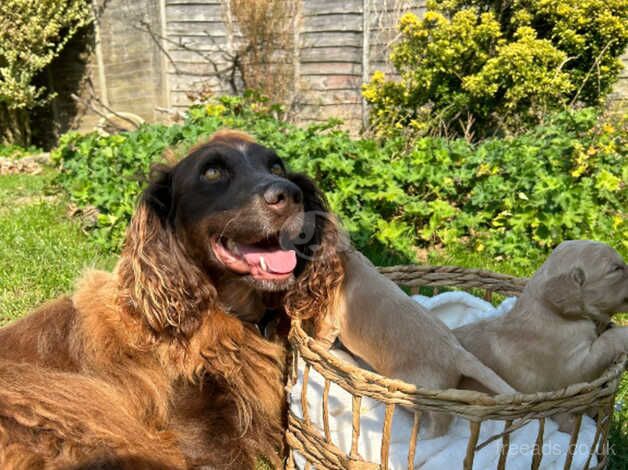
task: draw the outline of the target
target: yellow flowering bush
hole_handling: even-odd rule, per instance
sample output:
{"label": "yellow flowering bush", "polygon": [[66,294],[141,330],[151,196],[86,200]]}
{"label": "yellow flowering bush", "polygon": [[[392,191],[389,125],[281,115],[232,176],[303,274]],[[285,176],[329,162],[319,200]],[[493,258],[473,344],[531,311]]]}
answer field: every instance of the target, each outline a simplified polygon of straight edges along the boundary
{"label": "yellow flowering bush", "polygon": [[34,83],[35,78],[50,64],[76,32],[91,21],[91,11],[87,0],[1,0],[0,5],[0,143],[30,144],[30,131],[28,111],[47,102],[52,96],[45,88]]}
{"label": "yellow flowering bush", "polygon": [[428,10],[422,19],[411,13],[404,15],[399,22],[400,40],[392,49],[391,61],[399,77],[388,80],[382,72],[376,72],[363,88],[363,96],[371,107],[371,122],[377,133],[385,135],[404,129],[420,134],[430,133],[461,135],[476,139],[498,134],[516,133],[540,122],[548,112],[558,110],[575,101],[596,105],[610,90],[621,68],[619,57],[628,43],[628,8],[625,0],[515,0],[506,3],[474,0],[442,0],[428,2]]}

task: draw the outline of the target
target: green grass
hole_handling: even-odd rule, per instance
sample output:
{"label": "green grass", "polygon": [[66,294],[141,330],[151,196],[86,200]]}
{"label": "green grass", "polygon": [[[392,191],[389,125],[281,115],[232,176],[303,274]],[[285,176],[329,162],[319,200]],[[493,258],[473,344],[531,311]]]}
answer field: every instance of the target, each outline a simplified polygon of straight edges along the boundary
{"label": "green grass", "polygon": [[104,255],[90,243],[90,237],[82,231],[79,224],[66,216],[67,201],[60,191],[51,191],[51,181],[55,172],[47,171],[39,175],[18,175],[0,176],[0,325],[17,318],[43,302],[71,290],[74,281],[86,267],[112,268],[114,257]]}
{"label": "green grass", "polygon": [[[67,217],[67,200],[61,191],[53,188],[51,183],[56,173],[49,170],[39,175],[0,176],[0,325],[19,317],[43,302],[65,292],[70,292],[74,281],[84,269],[89,267],[112,268],[116,257],[104,254],[96,248],[89,235],[82,231],[79,224]],[[460,251],[455,253],[429,253],[428,264],[446,264],[480,268],[520,276],[529,276],[531,272],[520,271],[505,260],[487,259],[478,254]],[[615,412],[610,437],[610,447],[613,455],[608,469],[617,470],[628,470],[628,406]],[[617,403],[628,400],[628,376],[624,375]],[[389,257],[379,259],[374,253],[374,261],[378,264],[395,264],[400,261]],[[257,470],[265,470],[270,467],[260,460]],[[534,265],[540,265],[540,259]]]}

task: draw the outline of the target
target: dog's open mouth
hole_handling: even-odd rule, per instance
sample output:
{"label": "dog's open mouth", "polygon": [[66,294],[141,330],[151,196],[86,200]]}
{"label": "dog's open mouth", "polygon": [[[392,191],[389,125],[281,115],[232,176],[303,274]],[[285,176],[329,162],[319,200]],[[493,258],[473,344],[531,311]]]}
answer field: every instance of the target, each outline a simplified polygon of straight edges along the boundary
{"label": "dog's open mouth", "polygon": [[249,274],[256,280],[283,280],[291,277],[297,264],[296,254],[294,250],[285,250],[281,248],[277,239],[270,239],[254,244],[244,244],[225,237],[216,237],[211,239],[211,247],[217,259],[230,270],[240,274]]}

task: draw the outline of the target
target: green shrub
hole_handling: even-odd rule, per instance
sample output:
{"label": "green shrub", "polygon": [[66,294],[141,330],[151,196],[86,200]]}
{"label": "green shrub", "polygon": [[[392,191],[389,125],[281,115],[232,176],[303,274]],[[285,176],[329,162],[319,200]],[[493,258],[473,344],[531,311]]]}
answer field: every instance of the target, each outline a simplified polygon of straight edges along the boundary
{"label": "green shrub", "polygon": [[571,102],[579,101],[587,105],[597,105],[610,90],[623,66],[619,58],[628,43],[628,9],[624,0],[515,0],[511,2],[467,0],[439,0],[428,2],[428,10],[422,20],[410,13],[403,16],[399,25],[401,40],[392,48],[391,61],[399,75],[398,79],[388,81],[382,72],[376,72],[363,89],[363,95],[372,108],[371,119],[377,134],[389,135],[403,128],[415,134],[435,133],[464,136],[477,139],[500,134],[515,133],[540,123],[549,112],[559,110]]}
{"label": "green shrub", "polygon": [[240,128],[251,132],[260,142],[277,150],[293,170],[303,171],[316,179],[358,246],[366,252],[412,259],[417,248],[465,249],[506,260],[517,267],[535,265],[537,258],[566,238],[592,238],[609,242],[628,253],[628,222],[624,211],[628,206],[626,150],[625,134],[608,124],[599,124],[592,109],[559,114],[546,125],[516,138],[487,140],[476,147],[461,139],[449,141],[441,138],[423,137],[408,148],[401,138],[390,139],[383,143],[365,139],[353,140],[333,123],[299,128],[273,118],[267,107],[249,106],[245,100],[230,97],[216,104],[191,109],[184,124],[170,127],[146,126],[134,132],[109,137],[68,135],[54,154],[62,169],[59,181],[79,205],[95,205],[101,213],[96,236],[100,243],[113,250],[119,249],[125,227],[151,162],[158,160],[165,147],[176,145],[183,152],[190,144],[222,127]]}
{"label": "green shrub", "polygon": [[26,146],[30,144],[30,122],[29,111],[48,102],[53,96],[46,88],[35,83],[37,77],[59,54],[72,37],[92,20],[90,5],[87,0],[1,0],[0,5],[0,143],[13,143]]}

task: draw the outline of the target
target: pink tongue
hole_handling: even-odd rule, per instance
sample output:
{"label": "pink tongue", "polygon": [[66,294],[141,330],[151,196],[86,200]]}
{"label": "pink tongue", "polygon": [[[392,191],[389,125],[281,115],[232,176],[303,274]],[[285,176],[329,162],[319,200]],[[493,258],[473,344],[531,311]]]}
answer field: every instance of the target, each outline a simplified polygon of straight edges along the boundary
{"label": "pink tongue", "polygon": [[292,272],[295,268],[297,263],[296,254],[294,250],[278,250],[258,248],[254,246],[240,244],[239,248],[248,264],[253,265],[260,265],[260,258],[263,257],[268,270],[273,273],[280,274],[284,274]]}

